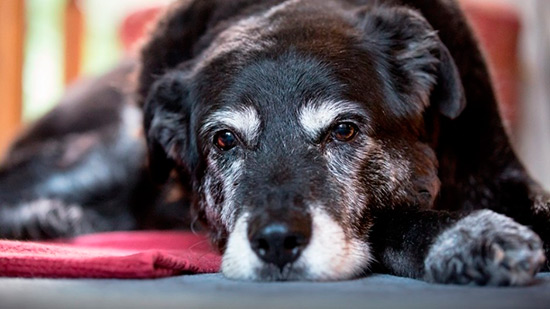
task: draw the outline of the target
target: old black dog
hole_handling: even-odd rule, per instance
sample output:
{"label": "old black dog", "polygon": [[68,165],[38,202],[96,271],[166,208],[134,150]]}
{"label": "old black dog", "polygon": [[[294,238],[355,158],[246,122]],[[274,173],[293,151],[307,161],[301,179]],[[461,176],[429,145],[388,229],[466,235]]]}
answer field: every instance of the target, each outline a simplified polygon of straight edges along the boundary
{"label": "old black dog", "polygon": [[14,145],[0,174],[1,235],[14,238],[34,238],[64,236],[93,231],[131,228],[172,227],[183,221],[188,205],[197,221],[202,222],[223,255],[223,273],[230,278],[252,280],[333,280],[350,278],[374,270],[444,283],[503,285],[527,284],[544,264],[550,240],[550,198],[530,179],[509,145],[499,114],[484,60],[457,4],[450,0],[263,0],[199,0],[178,2],[162,17],[141,53],[135,93],[130,93],[128,75],[137,65],[127,64],[100,80],[72,92],[62,105],[24,133]]}

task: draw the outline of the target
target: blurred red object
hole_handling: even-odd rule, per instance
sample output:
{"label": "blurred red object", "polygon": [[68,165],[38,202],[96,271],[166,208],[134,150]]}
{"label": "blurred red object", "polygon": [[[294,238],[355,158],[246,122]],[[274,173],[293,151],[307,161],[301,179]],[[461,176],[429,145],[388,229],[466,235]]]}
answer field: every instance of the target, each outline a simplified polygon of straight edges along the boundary
{"label": "blurred red object", "polygon": [[130,14],[123,21],[119,33],[120,38],[124,48],[125,52],[131,54],[135,52],[139,47],[141,40],[146,37],[148,30],[156,20],[159,14],[163,11],[163,7],[152,7],[143,9]]}
{"label": "blurred red object", "polygon": [[520,17],[519,13],[515,7],[502,1],[497,1],[461,0],[462,5],[469,19],[487,57],[501,111],[504,121],[513,129],[517,118],[519,81],[518,46],[519,35],[521,28]]}
{"label": "blurred red object", "polygon": [[183,274],[210,273],[220,271],[221,257],[211,248],[206,235],[198,235],[182,231],[132,231],[130,232],[114,232],[85,235],[73,239],[44,242],[31,242],[0,240],[0,277],[36,277],[59,278],[118,278],[122,279],[157,278]]}

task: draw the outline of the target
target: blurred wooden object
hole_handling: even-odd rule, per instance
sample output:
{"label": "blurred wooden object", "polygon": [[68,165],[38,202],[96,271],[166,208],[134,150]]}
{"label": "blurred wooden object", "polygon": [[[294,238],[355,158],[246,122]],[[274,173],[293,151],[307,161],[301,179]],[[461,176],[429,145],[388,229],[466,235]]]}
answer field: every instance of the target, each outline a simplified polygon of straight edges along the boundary
{"label": "blurred wooden object", "polygon": [[79,5],[79,0],[69,0],[65,9],[65,56],[64,64],[65,68],[64,76],[65,84],[68,84],[74,81],[79,77],[81,64],[84,29],[84,17]]}
{"label": "blurred wooden object", "polygon": [[0,0],[0,158],[5,151],[10,141],[14,136],[21,124],[22,106],[22,81],[23,53],[25,20],[25,1],[21,0]]}

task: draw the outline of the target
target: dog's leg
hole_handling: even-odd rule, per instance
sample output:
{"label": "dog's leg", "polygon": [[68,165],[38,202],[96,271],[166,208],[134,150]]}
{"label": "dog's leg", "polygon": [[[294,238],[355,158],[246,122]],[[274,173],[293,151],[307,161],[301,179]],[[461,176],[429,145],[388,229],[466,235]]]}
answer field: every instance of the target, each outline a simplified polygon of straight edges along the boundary
{"label": "dog's leg", "polygon": [[377,216],[370,238],[375,250],[377,259],[388,272],[398,275],[411,277],[439,283],[490,285],[522,285],[530,282],[545,260],[540,239],[533,231],[507,217],[488,210],[476,211],[466,215],[440,211],[420,210],[416,211],[393,212]]}
{"label": "dog's leg", "polygon": [[0,237],[11,239],[44,239],[73,236],[91,232],[97,229],[94,225],[96,215],[92,212],[77,205],[69,205],[60,200],[50,199],[40,199],[28,202],[22,202],[18,205],[3,206],[0,210]]}
{"label": "dog's leg", "polygon": [[135,107],[125,90],[130,84],[128,77],[136,65],[130,60],[103,76],[76,84],[69,90],[58,106],[26,129],[14,143],[0,166],[0,237],[29,239],[71,236],[88,232],[139,228],[144,226],[144,221],[149,220],[149,214],[156,200],[158,191],[150,182],[145,170],[146,158],[146,147],[141,133],[142,121],[141,111]]}
{"label": "dog's leg", "polygon": [[78,134],[73,134],[26,147],[21,147],[10,152],[6,161],[0,169],[0,238],[39,239],[72,236],[85,233],[118,229],[133,229],[137,223],[131,208],[136,207],[134,198],[142,192],[136,192],[141,178],[140,169],[144,161],[144,146],[139,141],[133,142],[125,139],[116,127],[110,133],[101,131]]}

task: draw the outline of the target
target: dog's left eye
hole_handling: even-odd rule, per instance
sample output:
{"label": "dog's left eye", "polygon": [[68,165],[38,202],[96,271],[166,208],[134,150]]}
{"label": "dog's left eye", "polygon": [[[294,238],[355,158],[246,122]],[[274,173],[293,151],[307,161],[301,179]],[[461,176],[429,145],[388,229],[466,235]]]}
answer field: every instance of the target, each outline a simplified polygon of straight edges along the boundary
{"label": "dog's left eye", "polygon": [[352,140],[356,135],[358,131],[358,130],[357,126],[351,123],[345,122],[343,123],[339,123],[334,126],[332,130],[332,136],[337,140],[343,142],[347,142]]}
{"label": "dog's left eye", "polygon": [[227,130],[225,130],[217,133],[214,137],[214,144],[220,149],[224,151],[228,151],[235,147],[237,144],[237,140],[233,133]]}

